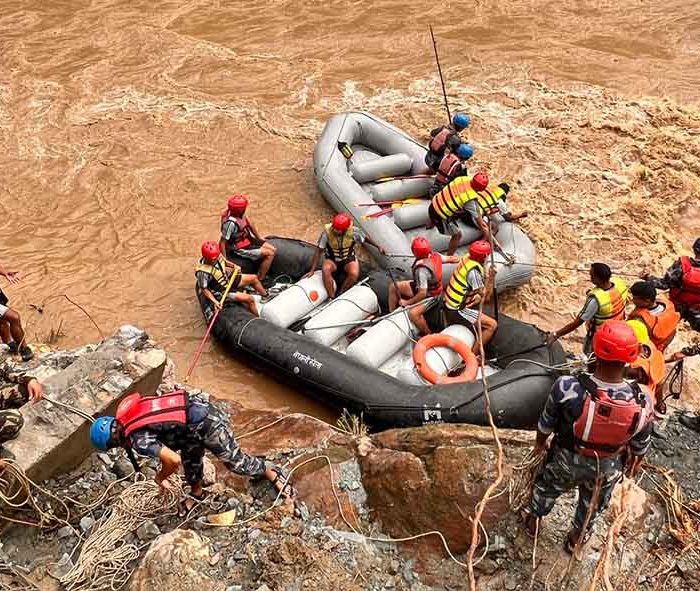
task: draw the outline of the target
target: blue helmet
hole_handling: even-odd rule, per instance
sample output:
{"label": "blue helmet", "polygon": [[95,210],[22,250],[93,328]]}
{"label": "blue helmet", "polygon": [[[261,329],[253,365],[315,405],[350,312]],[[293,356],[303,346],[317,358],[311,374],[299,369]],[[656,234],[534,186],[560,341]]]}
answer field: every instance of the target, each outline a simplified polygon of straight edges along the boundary
{"label": "blue helmet", "polygon": [[465,143],[461,143],[457,148],[456,153],[459,158],[463,160],[466,160],[472,157],[474,153],[474,150],[471,144]]}
{"label": "blue helmet", "polygon": [[471,121],[469,116],[463,113],[456,113],[453,117],[452,122],[456,130],[460,131],[470,126]]}
{"label": "blue helmet", "polygon": [[90,429],[90,436],[91,442],[95,448],[102,451],[106,451],[109,447],[111,436],[112,427],[116,419],[111,416],[104,416],[98,418],[92,425]]}

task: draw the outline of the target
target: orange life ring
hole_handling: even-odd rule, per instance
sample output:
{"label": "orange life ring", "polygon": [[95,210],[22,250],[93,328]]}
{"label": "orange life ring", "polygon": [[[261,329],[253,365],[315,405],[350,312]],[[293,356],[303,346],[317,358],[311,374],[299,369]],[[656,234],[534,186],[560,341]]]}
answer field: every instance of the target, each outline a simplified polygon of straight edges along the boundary
{"label": "orange life ring", "polygon": [[[416,369],[422,377],[432,384],[446,384],[472,382],[476,377],[479,365],[476,357],[469,346],[465,342],[446,334],[436,333],[423,336],[413,348],[413,359]],[[428,350],[435,347],[447,347],[456,352],[464,361],[465,367],[458,375],[452,377],[445,375],[440,375],[426,363],[426,355]]]}

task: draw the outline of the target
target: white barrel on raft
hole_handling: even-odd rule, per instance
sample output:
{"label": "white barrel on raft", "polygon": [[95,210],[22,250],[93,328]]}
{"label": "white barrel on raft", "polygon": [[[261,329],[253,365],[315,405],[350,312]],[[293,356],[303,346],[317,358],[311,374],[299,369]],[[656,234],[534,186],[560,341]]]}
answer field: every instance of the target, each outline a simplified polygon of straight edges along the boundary
{"label": "white barrel on raft", "polygon": [[384,202],[405,199],[413,197],[420,197],[426,194],[430,188],[433,182],[433,177],[428,177],[424,178],[400,179],[369,185],[368,190],[374,201],[379,203]]}
{"label": "white barrel on raft", "polygon": [[429,219],[428,209],[430,204],[430,200],[425,200],[424,202],[395,208],[392,213],[395,224],[403,230],[407,230],[422,227],[424,230]]}
{"label": "white barrel on raft", "polygon": [[362,335],[353,341],[346,350],[346,355],[371,368],[379,368],[409,342],[410,336],[414,327],[406,312],[400,312],[391,315],[370,328]]}
{"label": "white barrel on raft", "polygon": [[350,167],[350,172],[354,180],[359,183],[363,183],[376,180],[382,178],[404,175],[412,168],[413,160],[409,155],[401,153],[397,153],[391,155],[356,163],[351,162]]}
{"label": "white barrel on raft", "polygon": [[380,311],[377,297],[372,289],[363,285],[356,285],[335,299],[305,324],[303,331],[309,338],[318,343],[328,346],[332,345],[353,328],[351,323],[359,322]]}
{"label": "white barrel on raft", "polygon": [[260,312],[261,317],[275,325],[284,328],[288,327],[305,316],[328,299],[328,295],[323,283],[321,271],[316,271],[313,276],[303,279],[292,285],[269,302],[264,305]]}

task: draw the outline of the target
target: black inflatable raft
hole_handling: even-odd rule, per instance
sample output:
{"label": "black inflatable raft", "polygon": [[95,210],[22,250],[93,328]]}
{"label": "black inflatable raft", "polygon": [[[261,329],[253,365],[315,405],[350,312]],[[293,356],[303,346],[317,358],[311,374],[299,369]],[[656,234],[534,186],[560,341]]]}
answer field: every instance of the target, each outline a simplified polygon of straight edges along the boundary
{"label": "black inflatable raft", "polygon": [[[375,430],[414,426],[435,422],[486,424],[481,381],[444,385],[421,385],[407,384],[379,369],[369,368],[336,348],[318,343],[299,331],[303,322],[284,328],[252,315],[240,305],[225,305],[213,329],[214,338],[234,354],[242,356],[269,375],[339,409],[359,415]],[[545,367],[564,363],[564,353],[558,342],[550,347],[543,345],[545,334],[534,326],[501,314],[498,331],[486,351],[493,372],[487,379],[494,418],[499,426],[533,430],[556,375]],[[301,241],[283,238],[270,238],[278,250],[267,283],[274,284],[280,280],[289,284],[302,278],[309,268],[315,246]],[[383,271],[363,269],[365,283],[376,295],[381,311],[386,312],[388,288],[392,279]],[[212,306],[197,289],[198,299],[206,318],[211,318]],[[239,260],[245,272],[254,272],[249,261]]]}

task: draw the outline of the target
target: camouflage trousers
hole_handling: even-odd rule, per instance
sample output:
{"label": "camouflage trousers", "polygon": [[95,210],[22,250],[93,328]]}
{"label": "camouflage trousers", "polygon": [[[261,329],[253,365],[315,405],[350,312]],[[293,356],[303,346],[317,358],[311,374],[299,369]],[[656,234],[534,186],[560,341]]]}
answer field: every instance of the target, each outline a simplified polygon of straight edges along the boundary
{"label": "camouflage trousers", "polygon": [[[596,519],[609,505],[615,485],[622,479],[623,463],[621,455],[598,459],[581,455],[569,450],[555,447],[550,450],[546,461],[536,477],[530,508],[530,512],[538,517],[543,517],[549,514],[559,497],[564,493],[576,487],[578,488],[578,503],[573,522],[573,528],[581,531],[590,509],[591,514],[588,524],[587,531],[592,528]],[[597,481],[601,484],[596,505],[591,509]]]}
{"label": "camouflage trousers", "polygon": [[0,390],[0,447],[4,443],[16,438],[24,424],[24,420],[19,409],[28,402],[28,395],[17,388]]}
{"label": "camouflage trousers", "polygon": [[203,460],[206,449],[223,462],[228,469],[237,474],[252,477],[262,476],[266,468],[264,460],[258,457],[248,455],[240,448],[230,428],[227,416],[218,408],[210,403],[207,416],[197,425],[193,427],[193,431],[187,442],[182,446],[180,451],[184,470],[187,481],[190,485],[200,482],[203,477]]}

